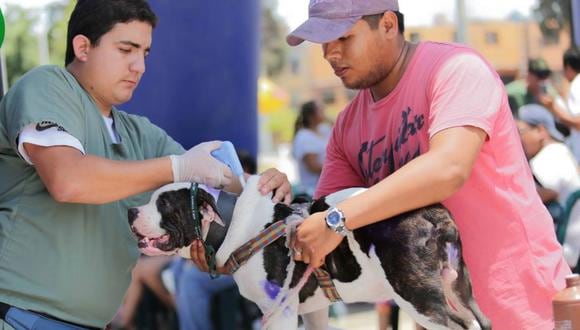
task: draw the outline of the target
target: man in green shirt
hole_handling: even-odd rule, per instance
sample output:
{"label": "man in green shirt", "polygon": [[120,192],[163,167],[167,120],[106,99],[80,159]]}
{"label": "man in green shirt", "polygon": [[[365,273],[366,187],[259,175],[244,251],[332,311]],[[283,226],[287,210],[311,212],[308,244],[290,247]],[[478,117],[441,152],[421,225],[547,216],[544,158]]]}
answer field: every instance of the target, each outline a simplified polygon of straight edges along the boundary
{"label": "man in green shirt", "polygon": [[514,118],[517,118],[518,109],[524,105],[531,104],[539,104],[539,98],[541,95],[546,93],[555,94],[556,92],[547,82],[551,75],[551,71],[544,59],[538,58],[528,60],[528,73],[525,79],[516,80],[506,85],[509,103]]}
{"label": "man in green shirt", "polygon": [[[162,130],[143,117],[127,114],[114,107],[130,99],[145,70],[145,58],[149,51],[156,17],[145,0],[79,0],[69,20],[65,67],[43,66],[30,71],[14,85],[0,103],[0,267],[0,329],[25,328],[45,328],[54,319],[65,321],[55,329],[70,329],[75,324],[88,328],[103,328],[115,313],[129,284],[131,271],[138,257],[137,243],[131,234],[126,217],[128,207],[142,204],[148,199],[147,192],[169,182],[194,181],[236,192],[242,188],[227,167],[212,157],[209,153],[220,146],[220,141],[206,142],[186,151]],[[284,174],[272,169],[261,175],[261,186],[264,193],[275,190],[274,199],[288,201],[290,186]],[[38,314],[45,314],[49,319],[38,318]]]}

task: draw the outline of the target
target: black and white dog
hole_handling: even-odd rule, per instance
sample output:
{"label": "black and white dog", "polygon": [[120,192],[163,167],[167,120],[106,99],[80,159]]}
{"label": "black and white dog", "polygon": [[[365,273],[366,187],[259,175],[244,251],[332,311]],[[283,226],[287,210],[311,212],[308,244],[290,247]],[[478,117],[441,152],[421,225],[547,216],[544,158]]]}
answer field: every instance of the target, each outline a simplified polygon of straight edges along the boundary
{"label": "black and white dog", "polygon": [[[491,329],[490,323],[479,309],[473,297],[468,272],[461,256],[461,244],[456,227],[449,212],[440,205],[417,210],[353,231],[325,260],[325,268],[344,302],[374,302],[392,299],[416,321],[427,329]],[[217,263],[220,267],[236,249],[254,237],[262,230],[277,221],[322,211],[366,189],[360,188],[346,189],[311,203],[274,204],[268,196],[262,196],[257,189],[258,176],[253,176],[248,181],[243,193],[237,199],[229,194],[204,188],[195,197],[202,216],[203,239],[217,250]],[[184,257],[190,258],[189,246],[194,239],[190,183],[176,183],[162,187],[155,192],[148,204],[129,210],[129,221],[131,228],[139,240],[139,247],[145,253],[178,253]],[[242,295],[253,301],[265,312],[274,304],[277,295],[289,276],[290,288],[295,287],[308,266],[293,260],[285,243],[286,238],[282,237],[259,252],[233,274]],[[301,314],[308,329],[327,329],[329,300],[320,288],[315,276],[311,275],[297,296],[289,296],[284,313],[278,313],[270,324],[273,329],[296,329],[298,325],[297,315]],[[287,269],[294,269],[290,275]]]}

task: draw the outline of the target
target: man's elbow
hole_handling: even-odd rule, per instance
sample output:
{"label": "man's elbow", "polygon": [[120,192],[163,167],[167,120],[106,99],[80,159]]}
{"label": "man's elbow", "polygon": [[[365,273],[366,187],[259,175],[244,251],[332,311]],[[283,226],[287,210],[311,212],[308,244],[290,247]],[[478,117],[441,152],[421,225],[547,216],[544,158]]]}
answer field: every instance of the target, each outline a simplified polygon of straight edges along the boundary
{"label": "man's elbow", "polygon": [[56,201],[60,203],[73,203],[78,202],[79,191],[79,187],[74,183],[73,183],[66,180],[58,182],[53,182],[46,185],[48,191],[51,197]]}
{"label": "man's elbow", "polygon": [[443,172],[442,170],[443,176],[442,178],[444,190],[444,199],[451,197],[454,194],[460,189],[462,188],[465,183],[468,179],[470,174],[470,170],[464,166],[457,164],[453,164],[447,167]]}

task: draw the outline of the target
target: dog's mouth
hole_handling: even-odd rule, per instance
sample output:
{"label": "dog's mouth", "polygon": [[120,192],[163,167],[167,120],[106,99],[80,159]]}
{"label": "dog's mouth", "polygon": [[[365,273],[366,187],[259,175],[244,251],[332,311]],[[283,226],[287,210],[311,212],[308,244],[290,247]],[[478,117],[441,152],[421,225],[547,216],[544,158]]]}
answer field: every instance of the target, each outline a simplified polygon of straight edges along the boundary
{"label": "dog's mouth", "polygon": [[156,237],[148,237],[143,235],[133,226],[131,226],[131,230],[138,242],[137,245],[140,252],[145,254],[150,255],[171,254],[175,252],[175,249],[170,248],[170,244],[168,244],[170,240],[170,235],[166,234]]}
{"label": "dog's mouth", "polygon": [[146,237],[142,236],[137,236],[138,240],[138,247],[141,248],[145,248],[149,246],[151,246],[157,248],[162,248],[168,244],[169,238],[170,238],[168,234],[166,234],[159,237],[153,238]]}

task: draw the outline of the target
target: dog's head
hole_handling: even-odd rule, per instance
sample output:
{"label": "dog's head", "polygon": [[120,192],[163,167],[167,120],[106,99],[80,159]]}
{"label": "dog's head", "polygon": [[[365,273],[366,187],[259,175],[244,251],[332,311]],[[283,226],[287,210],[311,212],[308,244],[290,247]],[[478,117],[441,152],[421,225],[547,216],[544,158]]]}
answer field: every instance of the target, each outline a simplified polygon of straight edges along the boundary
{"label": "dog's head", "polygon": [[[141,252],[148,255],[158,255],[162,254],[169,255],[174,254],[180,249],[188,246],[196,239],[191,198],[191,183],[172,183],[164,186],[156,190],[147,204],[137,207],[128,209],[128,220],[132,231],[138,239],[138,246]],[[200,185],[194,197],[201,215],[202,233],[202,239],[207,236],[211,222],[215,222],[223,226],[224,225],[217,210],[216,203],[218,194],[216,190]]]}

